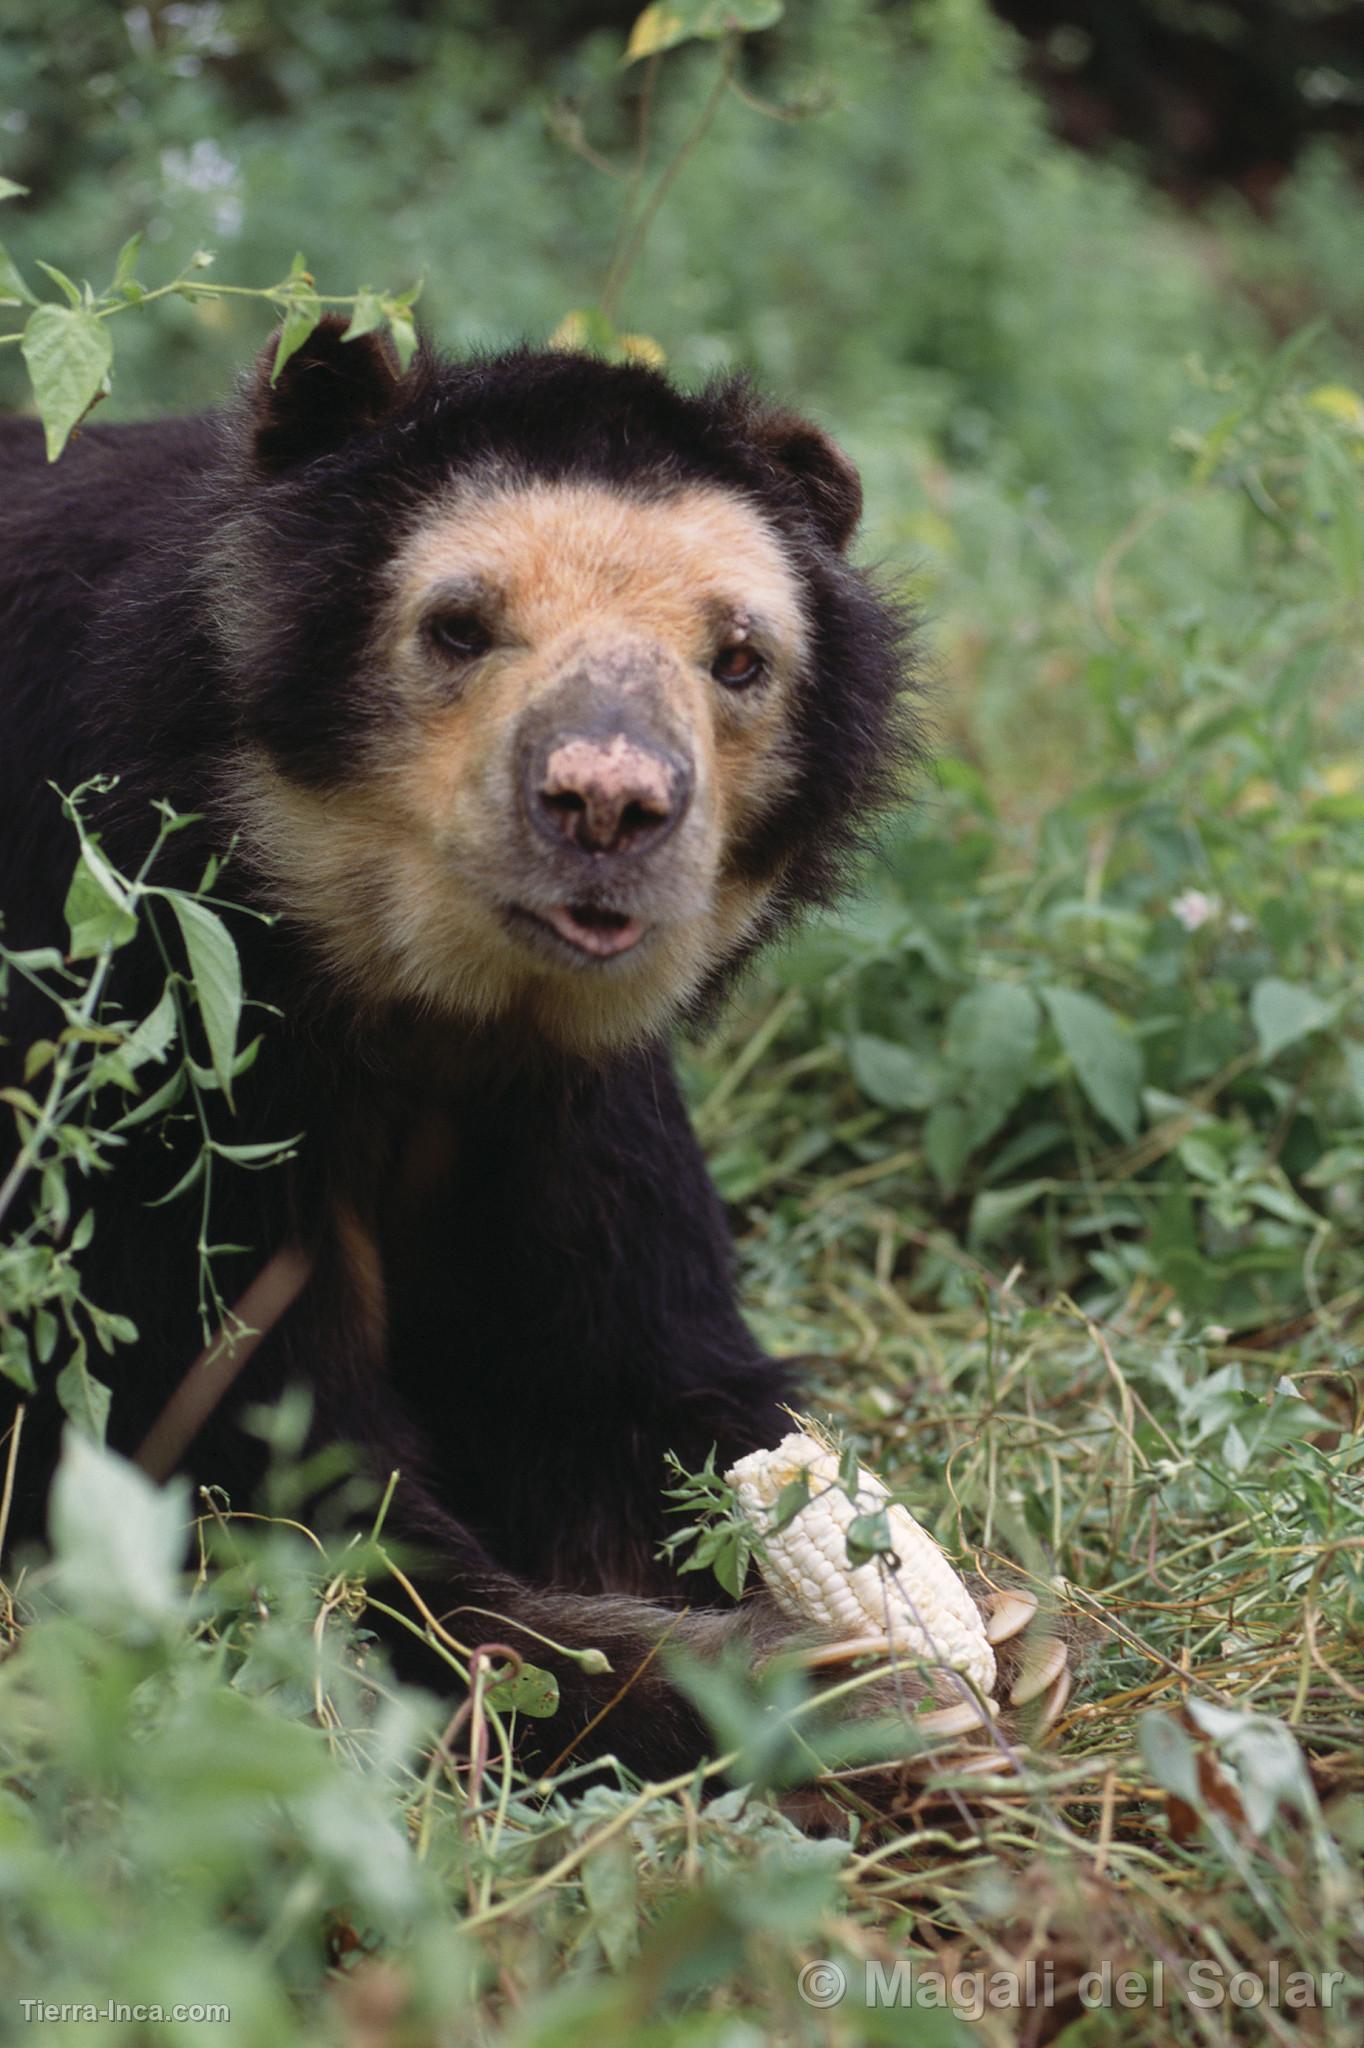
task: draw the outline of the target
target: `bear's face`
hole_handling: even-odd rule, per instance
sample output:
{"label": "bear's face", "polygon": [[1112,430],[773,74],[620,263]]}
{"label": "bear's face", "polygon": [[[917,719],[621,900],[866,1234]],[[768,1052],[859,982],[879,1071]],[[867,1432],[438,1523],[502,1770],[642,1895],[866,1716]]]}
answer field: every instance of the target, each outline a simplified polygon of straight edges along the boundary
{"label": "bear's face", "polygon": [[[640,418],[638,373],[553,358],[514,358],[499,391],[425,363],[406,392],[382,360],[324,330],[288,385],[258,391],[250,506],[214,574],[227,645],[250,689],[243,747],[233,766],[233,808],[274,899],[305,931],[333,977],[363,1005],[410,1004],[439,1017],[506,1026],[576,1054],[611,1049],[653,1036],[748,951],[792,901],[817,892],[800,880],[808,784],[822,611],[818,553],[839,554],[794,489],[767,505],[752,482],[764,453],[737,458],[705,415],[652,379],[684,421],[659,448],[658,421]],[[850,467],[811,429],[776,416],[819,476],[824,524],[847,514],[833,499],[857,488]],[[573,421],[570,391],[542,391],[556,366],[565,385],[585,370],[597,381],[601,422]],[[686,442],[710,426],[717,446],[699,459]],[[512,383],[511,431],[496,417]],[[524,386],[539,379],[539,417]]]}

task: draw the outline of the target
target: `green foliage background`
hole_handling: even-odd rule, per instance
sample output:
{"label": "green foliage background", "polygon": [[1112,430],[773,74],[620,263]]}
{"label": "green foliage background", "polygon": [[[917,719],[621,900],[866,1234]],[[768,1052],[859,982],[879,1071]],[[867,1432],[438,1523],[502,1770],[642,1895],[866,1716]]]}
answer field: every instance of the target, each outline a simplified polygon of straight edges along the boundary
{"label": "green foliage background", "polygon": [[[54,1562],[11,1573],[0,1687],[0,2039],[31,2038],[8,1996],[227,1999],[233,2040],[572,2043],[1015,2039],[1019,2016],[813,2010],[794,1991],[809,1957],[1086,1958],[1342,1969],[1360,1991],[1361,1355],[1364,1327],[1364,209],[1343,152],[1309,151],[1262,219],[1228,197],[1181,216],[1125,167],[1063,150],[1019,75],[1016,46],[979,0],[826,0],[751,41],[707,137],[682,169],[614,311],[687,381],[739,364],[828,423],[862,464],[869,505],[865,553],[907,581],[925,616],[939,762],[850,909],[772,960],[714,1041],[683,1055],[700,1126],[739,1229],[748,1303],[765,1340],[817,1357],[819,1398],[960,1557],[1014,1562],[1097,1632],[1082,1708],[972,1833],[914,1809],[805,1842],[761,1794],[794,1773],[785,1730],[807,1707],[724,1675],[706,1694],[718,1738],[760,1790],[711,1802],[568,1778],[547,1800],[494,1761],[480,1798],[431,1744],[433,1703],[356,1673],[352,1646],[383,1561],[336,1528],[290,1529],[307,1496],[282,1416],[270,1525],[205,1522],[205,1572],[192,1592],[173,1568],[184,1501],[144,1496],[96,1452],[69,1480]],[[324,293],[424,285],[421,318],[452,347],[547,336],[599,297],[617,240],[643,76],[595,10],[244,0],[127,10],[51,0],[0,27],[0,171],[31,189],[4,209],[6,245],[35,290],[39,258],[102,285],[128,235],[146,229],[138,275],[153,288],[208,248],[225,283],[283,280],[297,248]],[[259,301],[175,297],[118,314],[111,418],[213,401],[268,331]],[[680,146],[714,86],[716,46],[670,51],[657,77],[654,167]],[[1,1299],[14,1345],[50,1300],[30,1248],[67,1244],[57,1173]],[[1068,2042],[1205,2040],[1204,2021],[1176,2006],[1056,2020]],[[1309,2040],[1358,2038],[1345,2002],[1299,2021]],[[27,403],[18,349],[0,347],[0,399]],[[109,2041],[218,2036],[126,2024]],[[1217,2040],[1251,2032],[1254,2013],[1220,2013]]]}

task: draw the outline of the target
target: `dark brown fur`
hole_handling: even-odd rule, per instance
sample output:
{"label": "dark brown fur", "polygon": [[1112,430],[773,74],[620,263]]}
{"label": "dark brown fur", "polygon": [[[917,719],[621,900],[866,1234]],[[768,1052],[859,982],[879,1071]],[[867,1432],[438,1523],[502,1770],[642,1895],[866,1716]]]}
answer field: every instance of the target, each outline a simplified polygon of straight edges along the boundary
{"label": "dark brown fur", "polygon": [[[697,1716],[648,1654],[663,1630],[708,1655],[730,1639],[757,1655],[789,1633],[764,1599],[677,1619],[680,1586],[659,1558],[665,1455],[726,1461],[780,1434],[793,1376],[756,1346],[734,1302],[727,1227],[681,1105],[661,1034],[705,1012],[760,942],[809,904],[830,900],[909,759],[904,619],[846,556],[861,499],[853,469],[818,430],[734,383],[687,397],[650,371],[533,351],[455,365],[425,354],[401,380],[374,336],[350,343],[328,322],[271,384],[266,365],[224,415],[142,429],[91,427],[53,470],[30,423],[0,423],[0,891],[11,945],[58,942],[73,845],[47,784],[118,774],[95,818],[116,861],[140,859],[160,796],[199,820],[168,843],[164,879],[193,885],[208,851],[238,845],[227,885],[277,920],[237,924],[248,992],[280,1011],[240,1089],[233,1141],[305,1133],[287,1169],[215,1178],[213,1237],[252,1250],[223,1262],[222,1285],[237,1294],[282,1247],[302,1249],[311,1275],[191,1449],[192,1470],[248,1498],[260,1449],[237,1425],[242,1404],[306,1384],[318,1442],[347,1441],[380,1478],[401,1470],[389,1532],[426,1555],[422,1596],[466,1641],[507,1636],[555,1665],[564,1706],[531,1737],[544,1760],[578,1736],[652,1773],[686,1766],[706,1744]],[[198,1349],[192,1203],[148,1213],[197,1142],[175,1123],[138,1133],[111,1181],[91,1184],[97,1226],[84,1271],[92,1298],[136,1321],[140,1338],[112,1361],[114,1442],[139,1444]],[[569,762],[617,743],[683,758],[689,807],[661,834],[607,855],[542,829],[536,748],[565,743]],[[37,1527],[59,1418],[47,1387],[31,1407],[15,1527]],[[119,954],[113,999],[140,1014],[156,999],[161,969],[150,947]],[[477,655],[437,659],[430,620],[441,605],[476,610]],[[517,1627],[604,1649],[611,1676],[553,1658]],[[568,915],[632,939],[609,959],[555,934]],[[52,1022],[18,986],[6,1028],[19,1048]],[[724,652],[753,643],[763,657],[748,693],[719,679]],[[644,1664],[645,1674],[603,1721],[592,1718]]]}

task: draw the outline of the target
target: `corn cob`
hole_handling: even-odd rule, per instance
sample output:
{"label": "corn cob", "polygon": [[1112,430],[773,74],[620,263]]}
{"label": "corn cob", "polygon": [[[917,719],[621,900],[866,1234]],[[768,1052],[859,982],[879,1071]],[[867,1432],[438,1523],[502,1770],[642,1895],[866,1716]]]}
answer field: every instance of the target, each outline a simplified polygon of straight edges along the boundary
{"label": "corn cob", "polygon": [[[936,1543],[901,1505],[891,1503],[886,1487],[869,1471],[859,1467],[853,1500],[838,1482],[838,1458],[814,1437],[801,1430],[787,1435],[777,1446],[742,1457],[727,1474],[745,1513],[761,1533],[782,1490],[804,1471],[812,1497],[778,1533],[766,1537],[761,1568],[775,1601],[793,1620],[848,1640],[842,1647],[851,1655],[860,1639],[871,1639],[945,1670],[960,1672],[984,1695],[992,1691],[997,1671],[984,1616]],[[853,1567],[848,1560],[846,1533],[857,1515],[886,1513],[897,1565],[880,1558]]]}

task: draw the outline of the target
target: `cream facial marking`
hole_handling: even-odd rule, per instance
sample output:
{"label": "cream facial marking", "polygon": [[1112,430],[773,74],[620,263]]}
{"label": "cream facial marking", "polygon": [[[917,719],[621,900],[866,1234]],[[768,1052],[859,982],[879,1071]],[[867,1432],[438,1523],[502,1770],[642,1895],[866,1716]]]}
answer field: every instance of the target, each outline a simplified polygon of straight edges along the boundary
{"label": "cream facial marking", "polygon": [[249,760],[246,833],[282,904],[311,931],[331,970],[377,1004],[399,999],[473,1022],[518,1019],[554,1042],[579,1051],[631,1043],[660,1030],[759,926],[773,884],[735,877],[729,855],[792,786],[791,714],[808,647],[799,587],[776,533],[739,495],[708,485],[643,498],[600,485],[483,476],[452,487],[396,551],[366,660],[367,682],[396,713],[345,787],[321,793],[293,785],[261,752]]}

